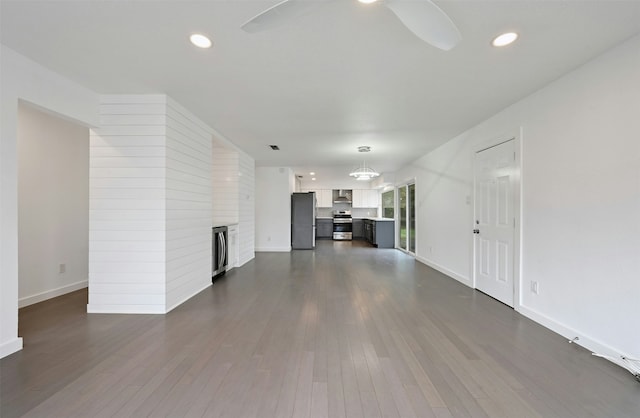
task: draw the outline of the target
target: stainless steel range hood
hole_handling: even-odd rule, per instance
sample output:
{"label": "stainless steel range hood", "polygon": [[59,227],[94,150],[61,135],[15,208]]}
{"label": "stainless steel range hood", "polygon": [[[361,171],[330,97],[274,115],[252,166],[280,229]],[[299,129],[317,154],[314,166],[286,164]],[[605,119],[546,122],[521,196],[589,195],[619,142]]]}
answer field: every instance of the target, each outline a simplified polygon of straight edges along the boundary
{"label": "stainless steel range hood", "polygon": [[336,203],[346,203],[351,204],[352,202],[352,190],[340,189],[334,189],[333,192],[333,202]]}

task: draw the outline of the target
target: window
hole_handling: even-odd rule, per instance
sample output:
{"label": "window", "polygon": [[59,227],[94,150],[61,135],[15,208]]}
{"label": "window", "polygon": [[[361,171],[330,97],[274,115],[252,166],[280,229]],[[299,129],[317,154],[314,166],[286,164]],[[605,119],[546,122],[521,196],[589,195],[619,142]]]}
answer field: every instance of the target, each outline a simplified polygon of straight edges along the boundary
{"label": "window", "polygon": [[382,217],[387,218],[394,218],[394,190],[387,191],[389,192],[382,193]]}

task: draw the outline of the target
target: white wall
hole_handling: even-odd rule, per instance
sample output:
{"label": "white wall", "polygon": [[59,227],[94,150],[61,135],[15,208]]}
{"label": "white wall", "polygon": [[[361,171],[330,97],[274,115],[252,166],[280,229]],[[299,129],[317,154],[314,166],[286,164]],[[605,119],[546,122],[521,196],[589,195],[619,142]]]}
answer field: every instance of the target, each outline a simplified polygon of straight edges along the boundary
{"label": "white wall", "polygon": [[167,112],[166,95],[103,95],[101,99],[99,127],[91,131],[90,148],[90,204],[89,303],[86,310],[92,313],[165,313],[167,236],[166,231],[167,188]]}
{"label": "white wall", "polygon": [[17,210],[18,206],[17,193],[17,148],[18,100],[22,99],[87,126],[98,125],[98,95],[50,71],[10,49],[2,45],[0,53],[2,57],[0,61],[0,104],[1,108],[0,141],[0,333],[0,358],[21,349],[22,342],[17,333],[18,317],[18,229]]}
{"label": "white wall", "polygon": [[255,195],[256,185],[256,177],[255,160],[245,153],[241,151],[239,153],[239,224],[238,228],[239,238],[239,267],[255,258],[255,239],[256,217],[256,199]]}
{"label": "white wall", "polygon": [[[594,351],[615,356],[621,354],[640,358],[640,339],[637,332],[637,320],[640,316],[640,216],[640,117],[640,37],[637,36],[461,135],[397,173],[396,182],[415,176],[417,188],[418,259],[441,268],[467,284],[472,282],[472,207],[466,204],[466,197],[472,195],[472,160],[476,147],[485,141],[508,137],[522,129],[522,259],[521,275],[522,291],[516,307],[520,312],[569,338],[580,336],[579,343]],[[528,290],[532,279],[539,283],[539,294],[535,295]]]}
{"label": "white wall", "polygon": [[239,223],[239,154],[237,150],[220,145],[214,143],[212,155],[212,195],[213,199],[212,210],[212,219],[214,225],[221,224]]}
{"label": "white wall", "polygon": [[259,209],[256,213],[256,251],[281,251],[285,252],[291,250],[291,194],[295,188],[294,172],[289,168],[277,167],[256,167],[256,205]]}
{"label": "white wall", "polygon": [[212,196],[211,189],[212,167],[212,130],[186,109],[171,99],[167,97],[167,130],[166,135],[167,147],[166,196],[166,312],[171,310],[202,290],[211,285],[212,257],[212,235],[211,226]]}
{"label": "white wall", "polygon": [[89,312],[130,313],[165,313],[211,284],[211,130],[179,104],[164,95],[107,95],[101,97],[101,126],[91,134],[90,162],[91,166],[90,263]]}
{"label": "white wall", "polygon": [[[18,114],[18,184],[19,278],[19,305],[22,307],[86,287],[88,278],[89,152],[89,129],[21,103]],[[60,272],[60,264],[65,264],[64,272]]]}

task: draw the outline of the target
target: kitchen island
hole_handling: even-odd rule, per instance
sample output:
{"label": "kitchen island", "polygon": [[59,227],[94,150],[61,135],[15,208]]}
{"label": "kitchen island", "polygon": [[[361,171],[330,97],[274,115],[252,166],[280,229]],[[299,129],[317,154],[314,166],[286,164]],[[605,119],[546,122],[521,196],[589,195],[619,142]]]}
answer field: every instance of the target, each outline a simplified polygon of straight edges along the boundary
{"label": "kitchen island", "polygon": [[353,218],[353,231],[354,239],[364,239],[376,248],[395,248],[395,220],[391,218],[363,217],[365,218]]}

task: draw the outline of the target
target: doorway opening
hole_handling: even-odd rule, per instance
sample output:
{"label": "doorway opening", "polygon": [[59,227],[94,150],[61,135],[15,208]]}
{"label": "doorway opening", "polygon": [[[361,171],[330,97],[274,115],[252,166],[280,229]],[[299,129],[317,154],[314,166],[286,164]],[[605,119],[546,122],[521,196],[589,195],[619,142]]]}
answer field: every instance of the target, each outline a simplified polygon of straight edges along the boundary
{"label": "doorway opening", "polygon": [[89,200],[89,128],[81,125],[20,100],[18,107],[17,151],[18,173],[18,307],[22,308],[88,287]]}

